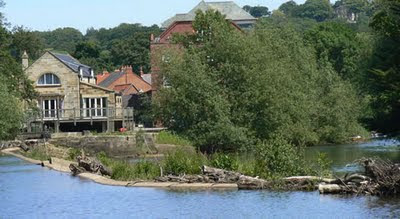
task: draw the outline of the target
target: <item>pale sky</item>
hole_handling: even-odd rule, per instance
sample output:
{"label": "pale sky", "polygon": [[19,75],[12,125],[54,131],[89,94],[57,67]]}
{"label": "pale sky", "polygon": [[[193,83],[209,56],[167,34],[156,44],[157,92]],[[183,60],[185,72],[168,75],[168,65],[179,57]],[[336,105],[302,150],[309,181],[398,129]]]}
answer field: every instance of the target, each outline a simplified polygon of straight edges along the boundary
{"label": "pale sky", "polygon": [[[154,24],[160,25],[165,20],[178,13],[186,13],[198,4],[201,0],[147,0],[143,1],[133,0],[4,0],[6,4],[5,8],[1,9],[4,12],[8,22],[15,26],[23,26],[33,30],[53,30],[60,27],[72,27],[81,30],[84,34],[86,29],[91,27],[98,28],[104,27],[107,28],[114,27],[122,23],[140,23],[147,26]],[[283,3],[288,0],[234,0],[240,6],[249,5],[253,6],[258,5],[266,6],[271,10],[278,8]],[[296,0],[297,3],[304,3],[304,0]]]}

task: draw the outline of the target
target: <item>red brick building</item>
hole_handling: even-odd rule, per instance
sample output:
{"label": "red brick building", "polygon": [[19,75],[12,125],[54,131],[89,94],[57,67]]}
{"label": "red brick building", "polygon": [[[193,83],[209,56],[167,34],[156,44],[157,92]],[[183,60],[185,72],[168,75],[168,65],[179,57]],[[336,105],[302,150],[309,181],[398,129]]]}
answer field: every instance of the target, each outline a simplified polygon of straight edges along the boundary
{"label": "red brick building", "polygon": [[146,93],[150,93],[152,89],[151,84],[151,74],[144,74],[141,70],[140,76],[134,73],[131,66],[123,66],[122,68],[114,71],[115,72],[110,73],[106,71],[101,74],[97,75],[97,85],[105,88],[113,90],[122,95],[122,107],[132,107],[135,94],[136,95]]}

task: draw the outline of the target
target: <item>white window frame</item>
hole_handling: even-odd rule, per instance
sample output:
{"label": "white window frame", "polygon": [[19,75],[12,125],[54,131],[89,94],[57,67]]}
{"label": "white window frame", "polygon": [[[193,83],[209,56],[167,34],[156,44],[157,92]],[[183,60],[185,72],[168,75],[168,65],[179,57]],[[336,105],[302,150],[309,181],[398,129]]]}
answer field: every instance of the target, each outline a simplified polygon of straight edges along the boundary
{"label": "white window frame", "polygon": [[[41,75],[38,80],[37,83],[38,86],[57,86],[61,85],[61,81],[59,77],[53,73],[46,73],[42,75]],[[51,75],[51,83],[47,81],[47,77],[45,77],[49,75]],[[59,83],[55,83],[53,82],[57,79]],[[43,82],[40,82],[42,78],[43,78]]]}

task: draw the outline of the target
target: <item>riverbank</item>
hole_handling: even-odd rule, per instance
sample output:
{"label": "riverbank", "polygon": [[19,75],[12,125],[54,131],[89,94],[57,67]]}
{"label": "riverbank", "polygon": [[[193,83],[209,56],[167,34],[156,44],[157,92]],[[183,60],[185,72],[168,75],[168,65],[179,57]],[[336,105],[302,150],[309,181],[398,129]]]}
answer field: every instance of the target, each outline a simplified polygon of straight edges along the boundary
{"label": "riverbank", "polygon": [[[115,180],[102,176],[91,173],[82,173],[77,175],[84,179],[88,179],[100,184],[114,186],[137,187],[163,188],[168,189],[238,189],[237,184],[226,184],[204,183],[186,183],[164,182],[138,181],[121,181]],[[76,162],[66,160],[52,157],[52,162],[46,161],[41,161],[29,158],[17,153],[21,150],[18,148],[9,148],[1,151],[1,153],[13,156],[34,164],[41,165],[43,164],[43,166],[53,170],[68,173],[70,173],[69,165],[72,163],[76,164]]]}

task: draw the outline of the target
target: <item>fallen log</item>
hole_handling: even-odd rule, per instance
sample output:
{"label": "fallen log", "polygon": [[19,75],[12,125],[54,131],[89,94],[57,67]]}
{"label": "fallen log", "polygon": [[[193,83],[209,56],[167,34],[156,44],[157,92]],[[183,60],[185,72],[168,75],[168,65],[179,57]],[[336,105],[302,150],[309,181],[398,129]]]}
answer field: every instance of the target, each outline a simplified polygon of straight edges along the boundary
{"label": "fallen log", "polygon": [[112,175],[112,171],[101,163],[101,162],[94,158],[92,158],[84,156],[79,156],[77,157],[78,165],[72,164],[70,165],[70,169],[74,176],[81,173],[86,172],[94,173],[100,175],[105,175],[110,176]]}
{"label": "fallen log", "polygon": [[255,190],[266,189],[271,187],[271,182],[255,177],[251,177],[242,175],[243,176],[240,176],[238,181],[237,184],[239,189],[248,190]]}
{"label": "fallen log", "polygon": [[203,175],[207,176],[209,179],[210,180],[216,183],[236,183],[239,179],[242,174],[241,174],[237,172],[224,170],[222,169],[214,168],[206,166],[203,166],[202,169]]}

